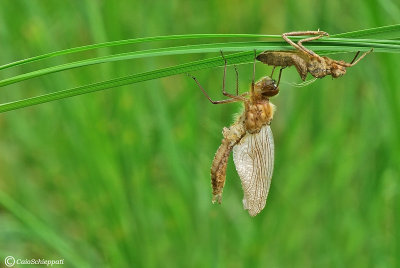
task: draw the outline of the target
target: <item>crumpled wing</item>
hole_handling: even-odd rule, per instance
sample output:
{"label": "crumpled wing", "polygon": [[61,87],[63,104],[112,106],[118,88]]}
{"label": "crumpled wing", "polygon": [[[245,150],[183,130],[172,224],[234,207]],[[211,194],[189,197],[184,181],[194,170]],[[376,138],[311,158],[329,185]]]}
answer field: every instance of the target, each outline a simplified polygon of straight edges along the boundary
{"label": "crumpled wing", "polygon": [[265,206],[271,182],[274,162],[274,145],[272,132],[269,125],[265,125],[261,129],[259,133],[252,134],[248,133],[242,138],[238,144],[233,147],[233,159],[238,173],[240,177],[244,194],[243,203],[244,209],[248,210],[249,214],[253,216],[257,215]]}

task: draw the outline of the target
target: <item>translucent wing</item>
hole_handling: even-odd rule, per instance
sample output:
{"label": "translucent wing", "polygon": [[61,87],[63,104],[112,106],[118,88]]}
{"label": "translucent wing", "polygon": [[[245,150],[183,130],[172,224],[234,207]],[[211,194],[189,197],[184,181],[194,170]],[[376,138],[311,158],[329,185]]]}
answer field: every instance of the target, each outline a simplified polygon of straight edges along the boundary
{"label": "translucent wing", "polygon": [[243,206],[248,211],[251,216],[257,215],[265,206],[270,186],[273,171],[274,159],[274,145],[272,132],[269,125],[265,125],[261,129],[259,133],[251,134],[247,133],[233,149],[233,159],[238,173],[241,179],[242,187],[244,191]]}

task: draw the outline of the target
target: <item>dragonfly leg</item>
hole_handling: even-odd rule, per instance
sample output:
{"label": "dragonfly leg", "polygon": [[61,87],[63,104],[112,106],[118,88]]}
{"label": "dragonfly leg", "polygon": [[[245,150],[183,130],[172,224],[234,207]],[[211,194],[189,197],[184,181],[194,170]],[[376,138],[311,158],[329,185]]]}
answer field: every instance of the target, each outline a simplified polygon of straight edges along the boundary
{"label": "dragonfly leg", "polygon": [[273,76],[276,66],[273,66],[272,71],[270,76],[272,80]]}
{"label": "dragonfly leg", "polygon": [[222,57],[224,61],[224,71],[223,76],[222,89],[222,93],[223,95],[231,98],[235,98],[239,95],[238,93],[239,89],[238,74],[237,68],[235,64],[234,66],[236,75],[236,95],[231,94],[227,92],[226,93],[225,86],[226,75],[227,65],[227,61],[223,54],[222,49],[220,52]]}
{"label": "dragonfly leg", "polygon": [[[329,36],[329,34],[325,32],[321,31],[317,30],[319,31],[309,31],[291,32],[282,34],[283,39],[286,41],[295,48],[299,50],[309,54],[313,56],[319,56],[314,52],[304,47],[302,43],[307,42],[318,39],[324,36]],[[299,40],[297,44],[288,38],[288,36],[303,36],[306,35],[318,35],[316,36],[307,38]]]}
{"label": "dragonfly leg", "polygon": [[283,67],[280,69],[277,85],[276,86],[278,87],[280,83],[282,72],[287,66]]}
{"label": "dragonfly leg", "polygon": [[191,77],[196,83],[203,93],[212,104],[218,104],[231,103],[241,101],[247,100],[242,96],[236,96],[234,95],[233,94],[234,98],[232,98],[224,100],[220,100],[216,101],[212,100],[202,86],[201,86],[196,77],[192,76]]}
{"label": "dragonfly leg", "polygon": [[357,52],[355,56],[351,62],[352,63],[341,62],[337,62],[337,64],[347,67],[350,67],[355,65],[368,54],[373,51],[373,48],[370,49],[370,50],[364,53],[357,60],[356,59],[360,52],[360,51]]}
{"label": "dragonfly leg", "polygon": [[254,92],[255,80],[256,59],[257,53],[255,48],[254,50],[254,55],[253,70],[253,74],[251,88],[251,94],[252,96]]}

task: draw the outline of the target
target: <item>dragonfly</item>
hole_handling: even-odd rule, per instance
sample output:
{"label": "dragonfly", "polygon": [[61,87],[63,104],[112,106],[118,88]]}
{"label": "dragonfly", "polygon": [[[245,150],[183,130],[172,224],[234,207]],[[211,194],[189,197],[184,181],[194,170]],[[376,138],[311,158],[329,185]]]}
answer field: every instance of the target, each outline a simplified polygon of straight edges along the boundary
{"label": "dragonfly", "polygon": [[235,166],[241,180],[241,184],[244,192],[243,203],[243,207],[251,216],[255,216],[262,211],[265,206],[271,183],[274,164],[274,143],[273,136],[270,125],[272,121],[275,110],[275,106],[268,100],[279,92],[278,84],[268,76],[266,76],[255,82],[256,51],[255,51],[253,67],[253,76],[250,91],[239,95],[238,76],[237,67],[234,65],[236,76],[236,94],[231,94],[225,91],[225,84],[227,65],[228,64],[221,50],[221,56],[224,61],[224,67],[222,87],[222,94],[229,99],[216,101],[212,100],[196,78],[197,77],[191,76],[203,93],[212,104],[221,104],[237,102],[243,102],[244,106],[244,111],[238,116],[230,127],[224,127],[222,132],[223,136],[222,142],[217,151],[214,157],[211,168],[212,200],[213,203],[222,203],[222,194],[226,179],[226,170],[229,156],[232,151]]}
{"label": "dragonfly", "polygon": [[[368,54],[374,50],[372,48],[357,59],[360,52],[359,50],[353,59],[350,63],[340,60],[340,61],[332,59],[328,57],[321,57],[313,51],[303,46],[303,43],[318,39],[324,36],[329,36],[328,32],[319,31],[304,31],[283,33],[282,38],[297,50],[289,51],[265,51],[258,55],[256,59],[266,64],[274,66],[272,71],[271,78],[276,66],[282,66],[281,70],[289,66],[295,66],[295,67],[301,78],[304,82],[308,73],[309,73],[316,78],[322,78],[330,74],[333,78],[337,78],[346,74],[346,68],[351,67],[355,65]],[[315,36],[302,39],[295,43],[287,37],[290,36],[305,36],[307,35],[315,35]]]}

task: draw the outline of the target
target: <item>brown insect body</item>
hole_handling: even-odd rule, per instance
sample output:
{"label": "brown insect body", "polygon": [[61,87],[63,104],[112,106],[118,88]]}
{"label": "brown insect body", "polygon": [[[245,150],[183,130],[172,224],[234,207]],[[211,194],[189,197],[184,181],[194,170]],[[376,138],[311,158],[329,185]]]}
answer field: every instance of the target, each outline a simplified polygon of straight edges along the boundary
{"label": "brown insect body", "polygon": [[250,133],[256,133],[260,131],[261,127],[271,122],[275,108],[269,101],[269,97],[276,95],[279,91],[276,85],[274,80],[269,77],[264,77],[255,84],[254,88],[254,92],[251,94],[250,99],[244,102],[245,109],[242,118],[239,118],[240,121],[244,123],[246,131]]}
{"label": "brown insect body", "polygon": [[[246,93],[239,95],[238,90],[238,74],[236,66],[236,95],[225,92],[225,82],[227,62],[221,51],[221,56],[225,62],[222,89],[222,94],[231,98],[225,100],[213,101],[199,83],[196,78],[191,76],[212,104],[228,103],[242,101],[244,105],[244,111],[229,128],[223,127],[223,139],[214,157],[211,169],[212,193],[212,202],[221,203],[223,190],[226,178],[226,171],[229,155],[233,150],[233,159],[242,184],[244,194],[243,205],[252,217],[256,215],[265,207],[272,177],[274,161],[274,144],[270,124],[273,118],[275,107],[268,99],[277,94],[282,71],[286,67],[295,66],[303,82],[308,73],[317,78],[321,78],[328,75],[336,78],[346,74],[346,68],[356,64],[371,51],[365,53],[355,62],[358,53],[350,64],[343,61],[337,61],[327,57],[322,57],[304,47],[301,42],[314,40],[329,34],[319,31],[296,32],[286,33],[281,36],[297,50],[293,51],[266,51],[255,57],[253,68],[253,77],[251,90],[248,98]],[[255,59],[274,67],[281,66],[278,82],[267,76],[254,83],[255,69]],[[296,35],[318,35],[298,41],[296,44],[286,37]]]}
{"label": "brown insect body", "polygon": [[[310,50],[304,47],[301,43],[308,41],[315,40],[324,36],[328,36],[327,32],[315,31],[308,31],[304,32],[297,32],[285,33],[281,36],[290,44],[297,49],[294,51],[265,51],[256,57],[258,60],[268,65],[284,67],[295,66],[302,80],[305,81],[307,74],[309,73],[316,78],[322,78],[330,74],[334,79],[343,76],[346,72],[346,67],[350,67],[355,65],[365,56],[372,51],[372,49],[364,54],[356,61],[354,61],[358,55],[358,52],[351,63],[347,63],[343,61],[339,61],[326,57],[322,57]],[[289,36],[299,36],[301,35],[317,35],[317,36],[300,40],[297,44],[286,37]]]}
{"label": "brown insect body", "polygon": [[328,75],[332,75],[332,77],[336,78],[341,76],[346,73],[346,69],[343,65],[347,63],[341,61],[337,61],[332,59],[328,57],[323,57],[310,55],[301,51],[266,51],[257,56],[257,60],[258,60],[268,65],[285,67],[294,66],[304,82],[308,73],[317,78],[322,78]]}
{"label": "brown insect body", "polygon": [[301,54],[296,51],[265,51],[256,57],[256,59],[268,65],[286,67],[295,66],[302,80],[304,81],[306,77],[308,72],[307,63],[307,58],[305,59],[303,54]]}
{"label": "brown insect body", "polygon": [[222,89],[222,94],[231,98],[214,102],[208,95],[194,76],[192,77],[209,101],[214,104],[230,103],[239,101],[244,103],[244,111],[238,116],[233,124],[228,128],[224,127],[222,132],[223,136],[223,140],[216,153],[211,168],[212,202],[221,203],[223,189],[226,178],[226,171],[229,155],[233,150],[233,159],[238,173],[241,180],[242,186],[244,192],[243,205],[252,217],[256,215],[265,207],[272,176],[274,159],[274,146],[272,133],[270,125],[276,107],[269,100],[269,98],[279,93],[278,84],[274,80],[267,76],[254,83],[255,69],[256,58],[254,58],[252,86],[249,93],[239,95],[238,90],[238,73],[235,65],[236,77],[236,95],[225,92],[225,82],[227,62],[221,51],[221,55],[225,62]]}
{"label": "brown insect body", "polygon": [[233,147],[239,142],[241,138],[245,135],[246,131],[244,126],[241,120],[237,120],[233,125],[228,128],[224,128],[222,133],[224,137],[221,144],[217,150],[212,163],[211,170],[212,197],[212,202],[221,203],[222,199],[222,193],[226,178],[226,171],[228,159]]}
{"label": "brown insect body", "polygon": [[[226,169],[229,156],[233,148],[241,141],[243,137],[249,134],[255,134],[260,132],[261,128],[270,124],[276,107],[269,101],[269,97],[276,95],[279,91],[275,81],[268,77],[264,77],[255,84],[249,99],[244,100],[244,111],[236,120],[232,126],[223,129],[223,140],[215,155],[211,169],[211,178],[213,191],[213,202],[221,203],[223,187],[224,187],[226,176]],[[247,208],[252,216],[256,215],[265,206],[265,199],[263,206],[258,206],[260,209],[255,212],[251,212],[251,207]]]}

